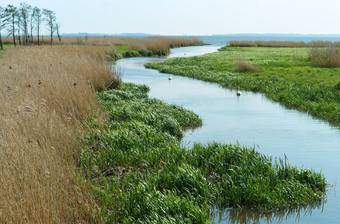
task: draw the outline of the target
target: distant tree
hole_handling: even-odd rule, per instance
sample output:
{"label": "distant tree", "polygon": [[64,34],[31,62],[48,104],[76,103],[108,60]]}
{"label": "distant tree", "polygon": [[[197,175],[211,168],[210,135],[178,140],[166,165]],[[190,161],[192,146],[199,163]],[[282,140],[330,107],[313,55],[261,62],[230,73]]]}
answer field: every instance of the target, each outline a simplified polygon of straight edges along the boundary
{"label": "distant tree", "polygon": [[3,21],[5,17],[4,8],[0,6],[0,47],[2,51],[3,49],[3,45],[1,32],[4,26],[4,25]]}
{"label": "distant tree", "polygon": [[33,16],[36,27],[35,27],[37,32],[38,44],[39,46],[40,42],[40,34],[41,24],[43,20],[42,10],[40,8],[36,7],[33,10]]}
{"label": "distant tree", "polygon": [[35,14],[34,16],[35,13],[34,8],[31,8],[29,16],[30,26],[30,35],[29,33],[30,40],[30,44],[33,44],[33,36],[34,22],[34,18]]}
{"label": "distant tree", "polygon": [[17,27],[16,31],[17,29],[17,35],[16,35],[18,39],[20,47],[22,43],[21,40],[21,28],[20,30],[21,18],[18,10],[16,17],[15,18],[15,26]]}
{"label": "distant tree", "polygon": [[29,29],[28,31],[29,25],[29,17],[31,13],[32,7],[29,5],[25,3],[21,3],[20,5],[19,12],[19,26],[21,29],[23,33],[23,44],[26,45],[28,44],[29,40]]}
{"label": "distant tree", "polygon": [[61,41],[60,28],[60,24],[57,22],[56,21],[55,26],[56,30],[59,41],[60,43]]}
{"label": "distant tree", "polygon": [[9,35],[12,35],[13,41],[13,43],[16,47],[16,30],[18,11],[16,7],[12,5],[8,5],[5,9],[4,21],[7,27],[8,27],[7,32],[8,30]]}
{"label": "distant tree", "polygon": [[55,12],[51,11],[53,10],[43,9],[43,13],[45,17],[45,20],[48,26],[48,29],[50,33],[50,39],[51,37],[50,43],[52,46],[53,40],[53,35],[56,30],[56,19]]}

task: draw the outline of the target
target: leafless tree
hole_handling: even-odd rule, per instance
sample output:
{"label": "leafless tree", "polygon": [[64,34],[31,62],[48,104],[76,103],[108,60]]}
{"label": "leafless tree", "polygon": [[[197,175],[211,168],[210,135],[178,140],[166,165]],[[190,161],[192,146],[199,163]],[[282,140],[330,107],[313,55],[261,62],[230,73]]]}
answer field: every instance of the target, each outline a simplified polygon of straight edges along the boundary
{"label": "leafless tree", "polygon": [[2,51],[3,49],[3,45],[1,32],[4,26],[4,22],[3,21],[5,17],[4,8],[0,6],[0,47]]}
{"label": "leafless tree", "polygon": [[40,8],[36,7],[33,10],[33,16],[35,24],[36,32],[37,30],[38,45],[40,45],[40,34],[41,24],[43,20],[42,10]]}
{"label": "leafless tree", "polygon": [[48,26],[48,29],[50,33],[50,43],[52,46],[53,40],[53,35],[56,30],[56,17],[55,12],[51,11],[53,10],[43,9],[43,13],[45,17],[45,20]]}
{"label": "leafless tree", "polygon": [[16,46],[16,29],[18,12],[17,7],[16,7],[12,5],[8,5],[5,9],[4,21],[7,27],[8,27],[7,32],[8,30],[9,35],[12,35],[14,45]]}

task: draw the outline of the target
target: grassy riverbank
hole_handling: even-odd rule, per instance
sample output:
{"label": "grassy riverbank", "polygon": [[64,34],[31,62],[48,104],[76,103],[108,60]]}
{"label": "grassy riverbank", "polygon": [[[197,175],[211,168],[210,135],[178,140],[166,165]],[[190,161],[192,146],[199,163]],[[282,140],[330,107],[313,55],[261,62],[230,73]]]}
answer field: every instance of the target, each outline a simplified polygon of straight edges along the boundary
{"label": "grassy riverbank", "polygon": [[100,207],[105,222],[132,223],[206,223],[211,221],[210,212],[214,206],[235,208],[246,207],[266,211],[275,211],[286,208],[292,208],[317,202],[323,199],[326,185],[325,179],[322,174],[314,171],[293,167],[284,160],[273,162],[271,158],[257,152],[253,149],[235,145],[227,145],[216,143],[205,145],[196,144],[192,149],[187,149],[180,146],[178,139],[181,135],[183,129],[199,127],[203,123],[194,113],[177,106],[168,105],[159,100],[147,98],[148,87],[140,86],[132,84],[123,84],[121,90],[111,90],[98,93],[99,101],[107,111],[107,116],[102,123],[93,118],[89,118],[85,126],[87,131],[82,140],[84,147],[79,164],[82,171],[91,182],[94,196]]}
{"label": "grassy riverbank", "polygon": [[[99,223],[103,222],[98,206],[91,193],[89,184],[85,178],[79,174],[79,167],[77,163],[80,159],[82,146],[77,136],[84,134],[82,124],[87,117],[93,116],[101,121],[102,108],[96,97],[96,92],[119,86],[120,80],[111,70],[107,60],[112,60],[112,54],[116,52],[114,47],[98,43],[98,45],[85,44],[81,45],[68,44],[55,46],[24,46],[15,48],[11,45],[6,45],[4,51],[0,51],[0,153],[0,223]],[[173,130],[178,137],[183,129],[175,126]]]}
{"label": "grassy riverbank", "polygon": [[[146,67],[160,70],[160,71],[207,81],[219,83],[222,87],[235,88],[240,87],[243,89],[265,93],[268,98],[281,103],[289,108],[305,111],[315,117],[323,119],[338,127],[340,126],[340,68],[320,68],[312,66],[308,59],[309,48],[277,48],[273,47],[269,48],[257,47],[224,47],[219,52],[198,57],[182,58],[176,58],[165,61],[167,62],[151,63],[147,64]],[[237,68],[241,65],[241,71]]]}

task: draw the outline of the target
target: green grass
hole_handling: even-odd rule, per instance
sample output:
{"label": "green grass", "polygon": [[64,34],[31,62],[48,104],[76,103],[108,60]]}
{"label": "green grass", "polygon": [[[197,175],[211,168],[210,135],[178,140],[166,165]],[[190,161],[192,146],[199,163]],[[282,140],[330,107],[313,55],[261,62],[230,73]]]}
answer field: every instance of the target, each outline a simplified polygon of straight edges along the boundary
{"label": "green grass", "polygon": [[86,132],[81,139],[84,145],[79,163],[81,171],[91,183],[94,196],[100,208],[101,213],[106,223],[208,223],[212,222],[210,214],[215,206],[222,208],[250,208],[262,211],[278,211],[282,209],[293,208],[303,205],[308,205],[322,201],[325,195],[326,181],[321,173],[306,169],[299,169],[288,164],[287,160],[274,161],[270,158],[255,151],[254,149],[240,146],[215,143],[207,145],[195,144],[192,149],[187,149],[180,146],[179,139],[185,129],[198,127],[202,125],[201,119],[192,112],[180,107],[166,104],[159,100],[147,98],[148,87],[131,84],[123,84],[121,90],[111,90],[98,93],[98,99],[106,110],[108,115],[105,121],[101,123],[90,117],[84,125]]}
{"label": "green grass", "polygon": [[[265,93],[268,98],[281,103],[287,107],[307,112],[315,117],[323,119],[338,127],[340,126],[340,68],[320,68],[312,66],[308,57],[309,48],[272,48],[250,47],[224,47],[219,52],[205,55],[187,58],[178,58],[170,59],[165,62],[149,63],[145,67],[157,69],[162,72],[191,77],[197,79],[218,83],[223,87],[234,88],[240,87],[247,90]],[[257,72],[236,72],[237,64],[240,59],[255,66],[260,70]]]}

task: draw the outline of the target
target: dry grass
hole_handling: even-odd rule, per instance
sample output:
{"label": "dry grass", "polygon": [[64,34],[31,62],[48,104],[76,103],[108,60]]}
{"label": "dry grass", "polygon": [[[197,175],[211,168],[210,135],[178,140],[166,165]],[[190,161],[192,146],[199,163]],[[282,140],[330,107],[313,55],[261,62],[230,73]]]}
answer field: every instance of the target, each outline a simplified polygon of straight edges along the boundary
{"label": "dry grass", "polygon": [[340,67],[340,48],[338,47],[329,47],[327,48],[314,48],[309,51],[309,59],[312,65],[317,67],[321,67],[330,68]]}
{"label": "dry grass", "polygon": [[236,72],[260,72],[261,70],[255,66],[243,60],[239,60],[237,63]]}
{"label": "dry grass", "polygon": [[46,46],[9,49],[0,65],[0,159],[0,223],[93,223],[100,222],[96,205],[85,183],[81,183],[76,179],[74,158],[79,154],[80,146],[76,138],[77,133],[81,132],[80,121],[87,116],[100,111],[95,95],[95,90],[112,81],[112,74],[102,58],[106,57],[104,52],[92,52],[90,48],[81,49],[73,47],[54,47]]}
{"label": "dry grass", "polygon": [[327,47],[340,46],[340,42],[333,42],[319,41],[307,43],[303,42],[285,41],[230,41],[229,45],[235,47]]}
{"label": "dry grass", "polygon": [[[197,39],[193,38],[189,39],[189,38],[160,37],[133,38],[122,37],[67,37],[62,39],[61,43],[56,37],[53,41],[53,44],[60,45],[60,44],[65,45],[88,45],[95,46],[93,45],[99,46],[126,45],[132,50],[138,50],[142,49],[147,50],[145,49],[151,50],[168,49],[171,47],[176,47],[189,46],[194,45],[203,44],[203,42]],[[11,38],[8,37],[3,40],[4,44],[12,44],[13,42]],[[42,42],[45,46],[46,45],[50,44],[50,39],[45,37]],[[37,44],[37,38],[34,38],[34,43]]]}

